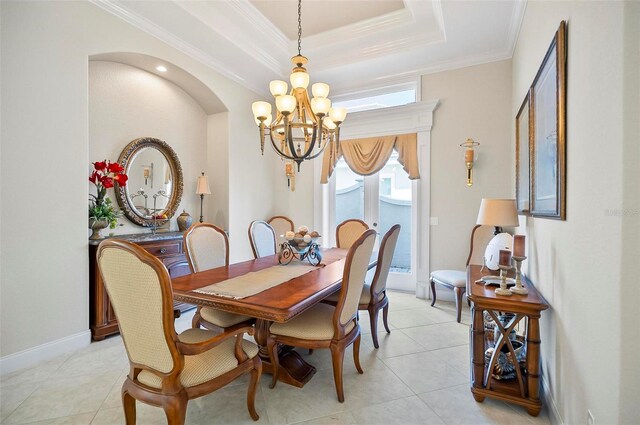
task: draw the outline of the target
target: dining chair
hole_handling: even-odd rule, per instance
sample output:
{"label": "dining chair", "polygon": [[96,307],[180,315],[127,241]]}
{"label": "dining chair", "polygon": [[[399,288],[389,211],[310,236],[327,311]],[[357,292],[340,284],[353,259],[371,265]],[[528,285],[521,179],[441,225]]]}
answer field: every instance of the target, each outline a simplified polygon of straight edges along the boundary
{"label": "dining chair", "polygon": [[286,239],[284,237],[285,233],[289,231],[294,231],[295,226],[293,221],[289,218],[285,216],[274,216],[267,220],[267,223],[273,227],[279,247]]}
{"label": "dining chair", "polygon": [[259,420],[255,407],[256,390],[262,373],[262,364],[255,344],[243,338],[243,333],[254,334],[251,326],[237,325],[221,335],[202,329],[189,329],[179,334],[175,331],[173,313],[173,298],[170,276],[160,260],[133,243],[115,239],[103,241],[98,248],[97,259],[101,275],[116,316],[130,364],[130,371],[123,384],[121,392],[126,424],[131,425],[136,423],[136,400],[163,408],[169,425],[184,425],[188,401],[210,393],[226,385],[246,373],[251,374],[247,397],[247,406],[252,420]]}
{"label": "dining chair", "polygon": [[361,220],[357,219],[348,219],[339,224],[336,228],[336,244],[338,248],[344,248],[348,249],[369,227],[368,224]]}
{"label": "dining chair", "polygon": [[[184,250],[192,273],[229,265],[229,245],[228,238],[224,230],[210,223],[197,223],[189,228],[184,234],[183,238]],[[210,330],[224,330],[235,325],[245,322],[250,325],[254,319],[248,316],[231,313],[211,307],[203,307],[199,306],[192,320],[192,328],[204,327]]]}
{"label": "dining chair", "polygon": [[274,323],[270,326],[267,341],[267,346],[272,366],[274,371],[270,387],[274,388],[278,380],[279,371],[278,344],[312,349],[323,348],[329,348],[331,352],[334,379],[338,400],[344,403],[343,376],[343,363],[346,347],[353,343],[353,353],[355,366],[359,373],[363,373],[359,359],[359,352],[361,337],[360,328],[356,318],[359,300],[375,240],[376,234],[374,230],[368,230],[354,242],[346,256],[339,300],[336,306],[320,303],[309,309],[285,323]]}
{"label": "dining chair", "polygon": [[[466,286],[467,272],[460,270],[437,270],[430,273],[430,285],[432,296],[432,301],[431,306],[433,307],[436,301],[436,284],[454,291],[456,306],[457,323],[461,322],[462,298],[466,291]],[[476,225],[473,229],[471,234],[469,254],[466,263],[466,267],[470,264],[483,264],[483,260],[484,248],[492,237],[494,228],[491,226]],[[481,249],[473,249],[479,247]]]}
{"label": "dining chair", "polygon": [[255,259],[276,254],[277,250],[276,245],[276,236],[274,230],[267,222],[261,220],[257,220],[250,223],[248,231],[249,238],[254,257]]}
{"label": "dining chair", "polygon": [[[377,258],[377,264],[375,273],[371,285],[364,283],[360,297],[358,310],[367,310],[369,315],[371,331],[374,347],[379,348],[377,333],[378,316],[380,309],[383,309],[383,323],[387,333],[391,333],[388,324],[388,316],[389,302],[386,292],[386,284],[393,257],[401,228],[398,223],[390,228],[384,236],[381,243]],[[339,301],[340,293],[336,292],[324,300],[324,302],[334,305]]]}

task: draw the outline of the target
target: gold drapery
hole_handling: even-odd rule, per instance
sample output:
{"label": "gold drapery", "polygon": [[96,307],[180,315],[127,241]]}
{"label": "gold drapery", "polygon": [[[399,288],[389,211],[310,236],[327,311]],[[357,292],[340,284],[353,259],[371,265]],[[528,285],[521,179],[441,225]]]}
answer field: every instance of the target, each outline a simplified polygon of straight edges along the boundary
{"label": "gold drapery", "polygon": [[398,152],[398,160],[412,180],[420,178],[417,152],[417,133],[377,137],[341,141],[339,150],[334,142],[324,152],[322,168],[321,183],[327,183],[334,170],[335,166],[339,159],[343,157],[351,170],[360,175],[369,175],[374,174],[382,169],[389,159],[394,149]]}

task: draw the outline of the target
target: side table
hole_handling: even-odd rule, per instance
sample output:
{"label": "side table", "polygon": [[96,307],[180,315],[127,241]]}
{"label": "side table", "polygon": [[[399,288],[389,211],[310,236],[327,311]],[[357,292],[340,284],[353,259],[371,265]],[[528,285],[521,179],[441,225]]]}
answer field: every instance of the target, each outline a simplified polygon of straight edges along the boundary
{"label": "side table", "polygon": [[[499,296],[494,293],[495,286],[486,286],[482,283],[476,283],[482,276],[492,274],[491,271],[479,265],[469,265],[467,269],[467,290],[468,298],[472,304],[472,320],[470,340],[471,352],[471,391],[475,400],[481,403],[487,396],[523,406],[531,416],[538,416],[542,406],[539,396],[540,376],[540,333],[539,320],[542,311],[547,309],[548,305],[529,280],[523,277],[523,285],[530,291],[528,295]],[[516,361],[515,376],[511,379],[498,380],[494,372],[500,352],[504,352],[512,359],[516,359],[516,353],[509,336],[521,320],[525,325],[525,342],[526,358],[523,364]],[[489,359],[485,361],[485,353],[489,347],[485,335],[484,311],[493,318],[497,330],[494,350]],[[501,313],[511,313],[510,320],[503,322],[497,318]]]}

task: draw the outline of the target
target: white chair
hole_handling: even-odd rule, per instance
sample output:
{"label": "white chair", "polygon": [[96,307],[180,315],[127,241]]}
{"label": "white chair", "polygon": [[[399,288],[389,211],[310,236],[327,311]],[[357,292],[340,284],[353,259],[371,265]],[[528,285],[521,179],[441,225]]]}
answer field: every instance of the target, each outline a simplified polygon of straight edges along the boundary
{"label": "white chair", "polygon": [[[430,284],[432,295],[432,301],[431,306],[434,306],[436,299],[436,284],[453,290],[455,295],[457,318],[457,322],[461,321],[462,298],[466,290],[466,271],[456,270],[437,270],[430,273]],[[466,264],[467,267],[470,264],[483,264],[483,260],[484,248],[493,236],[493,227],[477,225],[472,230],[470,241],[470,249]],[[480,249],[474,249],[474,247],[480,247]]]}
{"label": "white chair", "polygon": [[[229,245],[228,238],[224,230],[212,224],[206,223],[197,223],[187,230],[183,237],[184,250],[192,272],[193,273],[229,265]],[[252,317],[231,313],[211,307],[198,307],[191,324],[195,328],[202,326],[211,330],[225,329],[244,322],[248,325],[254,321]]]}
{"label": "white chair", "polygon": [[283,216],[275,216],[266,221],[267,223],[272,226],[276,235],[276,239],[279,246],[285,241],[284,235],[289,231],[294,231],[295,226],[293,221],[287,217]]}
{"label": "white chair", "polygon": [[336,243],[338,248],[344,248],[348,249],[369,227],[364,221],[357,219],[348,219],[339,224],[336,228]]}
{"label": "white chair", "polygon": [[169,425],[182,425],[185,421],[188,400],[211,393],[246,373],[251,374],[247,399],[247,404],[250,415],[255,421],[259,418],[255,408],[255,396],[262,369],[262,363],[258,354],[259,348],[253,343],[242,338],[244,333],[253,334],[253,327],[239,325],[222,334],[218,334],[202,329],[190,329],[180,334],[176,334],[173,315],[173,299],[170,276],[161,261],[135,244],[115,239],[102,241],[98,249],[97,260],[102,278],[117,318],[124,345],[130,362],[130,371],[122,387],[122,398],[126,424],[136,424],[136,400],[163,408]]}
{"label": "white chair", "polygon": [[372,230],[368,230],[357,240],[353,243],[346,257],[339,299],[335,307],[324,303],[318,304],[302,313],[285,323],[273,323],[270,327],[267,345],[274,372],[272,379],[271,388],[275,387],[278,379],[279,364],[278,355],[278,344],[301,347],[310,349],[321,348],[329,348],[331,352],[335,384],[338,400],[344,402],[343,377],[342,373],[344,353],[347,347],[353,342],[353,353],[355,366],[359,373],[363,373],[359,360],[359,350],[361,337],[359,324],[356,319],[356,315],[365,277],[375,241],[376,233]]}
{"label": "white chair", "polygon": [[248,231],[249,238],[254,257],[255,259],[276,254],[277,250],[276,245],[276,236],[274,230],[266,221],[257,220],[250,223]]}

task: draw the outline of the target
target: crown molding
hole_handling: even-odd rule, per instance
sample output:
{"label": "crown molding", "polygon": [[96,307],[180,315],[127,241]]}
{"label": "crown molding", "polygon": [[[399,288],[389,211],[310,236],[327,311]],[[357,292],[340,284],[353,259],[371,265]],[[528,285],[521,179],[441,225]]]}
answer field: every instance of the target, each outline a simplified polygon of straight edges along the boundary
{"label": "crown molding", "polygon": [[527,4],[527,0],[517,0],[514,4],[514,8],[512,14],[510,22],[510,26],[507,38],[507,42],[509,57],[512,57],[513,55],[525,15]]}
{"label": "crown molding", "polygon": [[232,72],[227,65],[215,59],[210,55],[183,40],[172,33],[141,16],[123,7],[115,1],[109,0],[88,0],[89,2],[119,18],[133,26],[145,32],[196,60],[235,82],[257,93],[266,93],[264,87],[260,87],[256,82],[251,82],[236,73]]}

